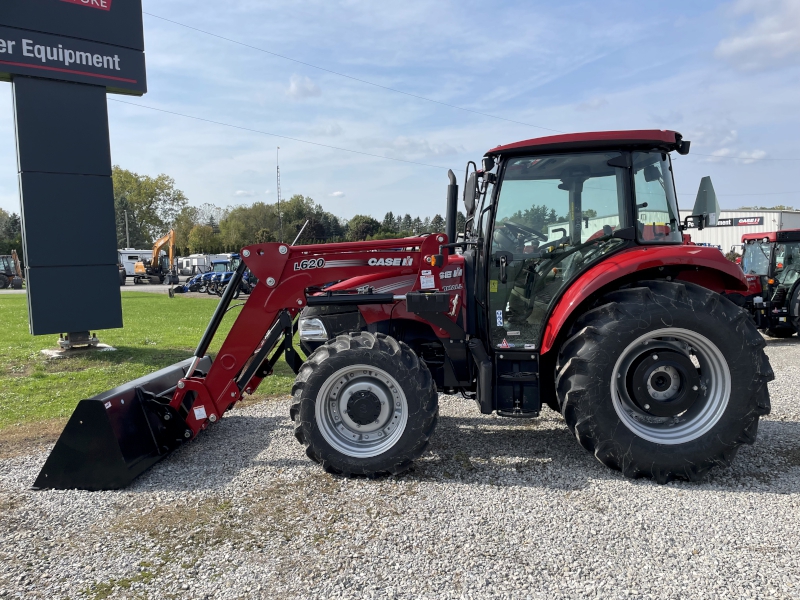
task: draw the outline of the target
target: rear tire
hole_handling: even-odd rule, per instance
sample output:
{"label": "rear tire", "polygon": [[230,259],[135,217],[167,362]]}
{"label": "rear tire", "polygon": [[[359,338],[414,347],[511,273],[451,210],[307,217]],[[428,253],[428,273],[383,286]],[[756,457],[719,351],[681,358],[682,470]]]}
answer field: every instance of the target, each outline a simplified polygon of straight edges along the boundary
{"label": "rear tire", "polygon": [[561,349],[556,385],[563,416],[579,443],[605,465],[623,472],[626,477],[650,477],[663,484],[675,478],[699,480],[715,465],[728,466],[742,444],[752,444],[756,438],[759,417],[771,411],[767,382],[775,378],[764,350],[765,342],[746,313],[719,295],[697,285],[660,281],[644,281],[608,294],[599,306],[581,315]]}
{"label": "rear tire", "polygon": [[306,448],[306,454],[329,472],[338,474],[375,476],[385,474],[397,474],[407,470],[426,449],[438,419],[438,398],[435,384],[426,366],[407,345],[383,334],[354,332],[329,341],[315,351],[302,366],[293,386],[292,394],[296,402],[289,413],[296,423],[295,436]]}
{"label": "rear tire", "polygon": [[4,274],[0,274],[0,289],[4,289],[10,286],[10,279]]}

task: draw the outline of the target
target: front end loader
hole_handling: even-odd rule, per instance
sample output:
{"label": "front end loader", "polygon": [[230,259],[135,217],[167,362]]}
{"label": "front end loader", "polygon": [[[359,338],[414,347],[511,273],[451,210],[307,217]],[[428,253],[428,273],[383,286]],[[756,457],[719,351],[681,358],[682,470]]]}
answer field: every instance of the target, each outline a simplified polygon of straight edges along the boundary
{"label": "front end loader", "polygon": [[[742,444],[754,442],[760,416],[769,412],[768,381],[773,377],[761,338],[747,314],[721,295],[726,290],[747,290],[744,274],[714,249],[684,245],[672,174],[670,152],[687,153],[690,145],[676,132],[647,130],[559,135],[497,147],[468,167],[463,196],[467,219],[463,240],[454,243],[458,187],[451,171],[448,189],[446,232],[401,239],[301,246],[270,243],[244,247],[242,259],[191,359],[80,403],[34,484],[38,488],[119,488],[214,423],[272,372],[275,362],[283,357],[296,373],[290,414],[307,455],[330,473],[372,476],[404,472],[427,449],[438,420],[438,392],[460,393],[475,401],[480,412],[515,418],[536,418],[544,404],[560,412],[577,441],[606,465],[630,477],[649,477],[661,483],[677,478],[697,480],[716,465],[728,465]],[[213,361],[206,352],[247,268],[259,280]],[[698,205],[692,218],[714,222],[709,208]],[[308,356],[303,359],[292,345],[298,331]]]}

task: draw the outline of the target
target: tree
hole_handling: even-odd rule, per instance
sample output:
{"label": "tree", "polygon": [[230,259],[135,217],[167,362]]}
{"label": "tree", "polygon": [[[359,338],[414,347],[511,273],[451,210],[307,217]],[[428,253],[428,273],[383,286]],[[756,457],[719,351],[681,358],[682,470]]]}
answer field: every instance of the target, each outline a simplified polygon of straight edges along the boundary
{"label": "tree", "polygon": [[195,225],[191,231],[188,238],[188,244],[189,248],[192,253],[211,253],[217,251],[218,242],[214,233],[211,227],[207,225]]}
{"label": "tree", "polygon": [[[128,247],[141,249],[145,249],[151,245],[151,241],[147,239],[147,235],[141,230],[138,220],[135,217],[133,208],[131,206],[127,195],[115,195],[114,202],[115,210],[117,241],[117,248],[123,248]],[[126,228],[126,212],[127,214],[127,231]]]}
{"label": "tree", "polygon": [[411,217],[408,213],[403,216],[399,229],[406,232],[412,232],[413,228],[413,222]]}
{"label": "tree", "polygon": [[380,227],[385,231],[388,232],[396,232],[394,215],[391,211],[386,213]]}
{"label": "tree", "polygon": [[423,224],[420,218],[418,217],[413,219],[412,224],[411,231],[416,235],[420,234],[423,230]]}
{"label": "tree", "polygon": [[458,211],[456,221],[456,234],[463,233],[465,229],[466,225],[466,215],[460,211]]}
{"label": "tree", "polygon": [[445,221],[440,214],[436,214],[430,221],[430,232],[443,232],[445,228]]}
{"label": "tree", "polygon": [[176,245],[178,252],[182,253],[189,248],[189,236],[192,230],[199,222],[199,211],[197,207],[189,206],[185,206],[178,214],[173,225],[175,233]]}
{"label": "tree", "polygon": [[115,207],[118,199],[123,199],[129,213],[129,231],[132,221],[141,233],[146,244],[151,244],[153,240],[165,234],[171,227],[181,210],[188,205],[188,201],[182,191],[176,188],[174,180],[165,174],[161,174],[154,178],[138,174],[115,165],[112,171],[112,178],[114,187]]}
{"label": "tree", "polygon": [[348,238],[352,241],[360,241],[365,240],[370,236],[376,234],[380,229],[381,225],[378,221],[371,217],[362,215],[356,215],[348,222]]}

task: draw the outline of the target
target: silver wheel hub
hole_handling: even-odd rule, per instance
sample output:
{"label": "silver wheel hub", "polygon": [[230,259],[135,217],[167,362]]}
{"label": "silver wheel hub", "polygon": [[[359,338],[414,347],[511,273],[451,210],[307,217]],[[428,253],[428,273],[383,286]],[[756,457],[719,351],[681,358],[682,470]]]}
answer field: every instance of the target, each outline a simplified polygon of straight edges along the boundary
{"label": "silver wheel hub", "polygon": [[669,445],[683,444],[702,436],[712,429],[726,411],[731,391],[731,375],[725,357],[716,345],[700,333],[680,328],[664,328],[646,333],[629,344],[616,360],[611,379],[611,395],[614,408],[622,424],[639,437],[655,443]]}
{"label": "silver wheel hub", "polygon": [[337,371],[324,383],[317,396],[315,414],[318,428],[327,442],[338,451],[348,456],[359,458],[367,458],[379,455],[390,449],[401,437],[407,423],[408,409],[406,397],[398,382],[384,370],[367,365],[354,365]]}

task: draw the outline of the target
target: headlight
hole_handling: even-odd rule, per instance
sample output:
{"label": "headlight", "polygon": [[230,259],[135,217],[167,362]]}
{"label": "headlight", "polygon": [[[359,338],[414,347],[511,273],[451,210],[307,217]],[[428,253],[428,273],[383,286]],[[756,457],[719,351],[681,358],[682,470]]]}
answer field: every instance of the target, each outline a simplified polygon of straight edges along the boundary
{"label": "headlight", "polygon": [[316,318],[301,318],[299,322],[299,336],[301,340],[312,341],[328,341],[328,335],[324,325],[320,319]]}

